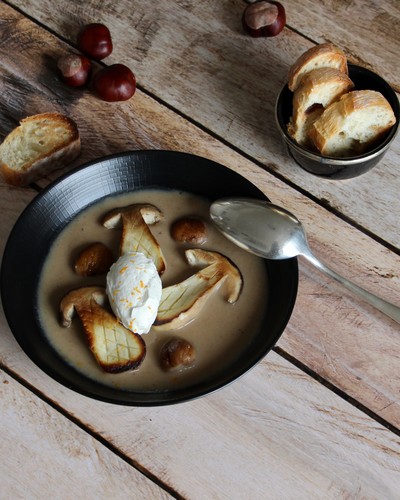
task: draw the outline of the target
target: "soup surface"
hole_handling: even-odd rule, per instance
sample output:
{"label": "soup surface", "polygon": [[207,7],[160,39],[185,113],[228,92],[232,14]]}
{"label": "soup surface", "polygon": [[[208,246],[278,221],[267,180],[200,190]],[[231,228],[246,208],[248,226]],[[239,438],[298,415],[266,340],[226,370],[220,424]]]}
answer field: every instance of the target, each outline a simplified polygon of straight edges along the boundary
{"label": "soup surface", "polygon": [[[259,330],[263,321],[267,292],[267,273],[263,260],[244,251],[226,239],[212,224],[209,218],[209,201],[185,192],[156,190],[142,190],[127,194],[109,197],[84,210],[59,234],[51,248],[42,271],[39,288],[39,311],[43,328],[50,342],[66,361],[87,376],[101,383],[127,390],[154,391],[185,387],[211,377],[237,358]],[[199,247],[205,250],[217,251],[232,260],[240,270],[243,277],[243,288],[238,301],[230,305],[225,299],[224,283],[210,295],[196,318],[187,325],[173,331],[157,331],[153,328],[143,336],[147,350],[146,358],[137,370],[118,374],[107,374],[100,368],[87,345],[85,335],[79,317],[75,315],[70,328],[63,328],[59,321],[59,305],[63,296],[74,288],[92,285],[105,285],[105,276],[82,277],[74,272],[74,262],[81,250],[89,244],[99,241],[105,243],[113,252],[117,260],[121,233],[120,229],[107,229],[100,223],[107,211],[136,203],[152,203],[164,213],[165,220],[149,227],[161,246],[168,268],[162,276],[163,287],[175,284],[195,273],[198,269],[190,266],[185,259],[185,250],[196,246],[175,242],[170,235],[171,224],[180,217],[193,215],[202,217],[207,223],[207,241]],[[160,365],[160,351],[167,341],[178,336],[191,342],[196,352],[195,366],[180,371],[165,372]]]}

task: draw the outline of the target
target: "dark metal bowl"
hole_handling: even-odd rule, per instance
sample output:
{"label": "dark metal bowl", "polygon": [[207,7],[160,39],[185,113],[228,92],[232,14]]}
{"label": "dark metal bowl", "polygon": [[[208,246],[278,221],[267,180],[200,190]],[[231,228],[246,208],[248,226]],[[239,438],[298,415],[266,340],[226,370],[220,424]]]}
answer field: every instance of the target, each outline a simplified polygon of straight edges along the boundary
{"label": "dark metal bowl", "polygon": [[400,109],[399,103],[396,93],[384,79],[375,73],[363,67],[349,64],[349,75],[355,85],[356,90],[370,89],[381,92],[390,104],[396,117],[396,123],[377,146],[362,155],[342,158],[324,156],[303,147],[290,137],[287,131],[287,125],[292,115],[292,106],[293,94],[286,85],[279,94],[275,109],[275,114],[277,126],[288,152],[299,165],[307,171],[317,175],[333,179],[345,179],[358,176],[370,170],[382,159],[396,135],[399,127]]}

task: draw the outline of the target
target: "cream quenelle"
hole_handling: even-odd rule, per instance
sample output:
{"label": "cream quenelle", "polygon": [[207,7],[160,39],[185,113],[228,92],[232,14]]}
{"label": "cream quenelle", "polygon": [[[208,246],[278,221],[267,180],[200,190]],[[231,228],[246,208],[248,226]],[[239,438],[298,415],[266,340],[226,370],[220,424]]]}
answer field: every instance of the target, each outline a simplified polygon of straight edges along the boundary
{"label": "cream quenelle", "polygon": [[153,261],[140,252],[129,252],[122,255],[111,267],[107,275],[107,284],[106,289],[112,310],[118,319],[126,328],[139,334],[148,333],[156,317],[161,297],[162,289],[162,283]]}

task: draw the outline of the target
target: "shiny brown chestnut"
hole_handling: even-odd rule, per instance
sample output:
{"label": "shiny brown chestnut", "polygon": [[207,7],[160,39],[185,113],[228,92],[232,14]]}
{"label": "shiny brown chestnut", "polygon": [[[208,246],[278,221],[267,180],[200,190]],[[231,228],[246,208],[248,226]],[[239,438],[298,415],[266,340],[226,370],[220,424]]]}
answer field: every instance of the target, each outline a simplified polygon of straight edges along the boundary
{"label": "shiny brown chestnut", "polygon": [[91,71],[91,61],[86,57],[82,55],[78,54],[69,54],[62,57],[58,60],[57,65],[61,73],[61,77],[66,84],[72,87],[79,87],[85,85],[88,81]]}
{"label": "shiny brown chestnut", "polygon": [[276,1],[259,0],[247,6],[243,13],[242,20],[243,27],[246,33],[253,37],[273,37],[279,34],[283,29],[286,23],[286,13],[282,4]]}
{"label": "shiny brown chestnut", "polygon": [[83,27],[78,34],[77,43],[80,50],[90,57],[97,60],[101,60],[111,54],[113,47],[110,31],[104,24],[98,23],[91,23]]}
{"label": "shiny brown chestnut", "polygon": [[127,100],[133,96],[136,90],[136,79],[134,73],[126,66],[122,64],[115,64],[102,69],[95,74],[93,80],[93,89],[101,99],[110,102],[124,101]]}

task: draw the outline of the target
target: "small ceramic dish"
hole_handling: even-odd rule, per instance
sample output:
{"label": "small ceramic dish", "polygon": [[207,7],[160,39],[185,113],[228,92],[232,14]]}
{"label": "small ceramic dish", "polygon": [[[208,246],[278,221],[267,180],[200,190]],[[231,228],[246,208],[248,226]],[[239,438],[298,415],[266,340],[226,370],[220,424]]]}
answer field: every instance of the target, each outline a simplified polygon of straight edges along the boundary
{"label": "small ceramic dish", "polygon": [[279,94],[275,109],[275,114],[277,126],[288,152],[299,165],[307,171],[317,175],[333,179],[347,179],[361,175],[373,168],[383,157],[389,148],[397,133],[399,125],[400,111],[399,101],[396,94],[389,84],[381,77],[368,69],[355,65],[349,64],[349,75],[355,85],[355,90],[369,89],[381,92],[390,104],[396,117],[396,123],[377,146],[362,155],[342,158],[324,156],[301,146],[293,139],[289,135],[287,131],[287,125],[292,114],[292,106],[293,94],[286,85]]}

